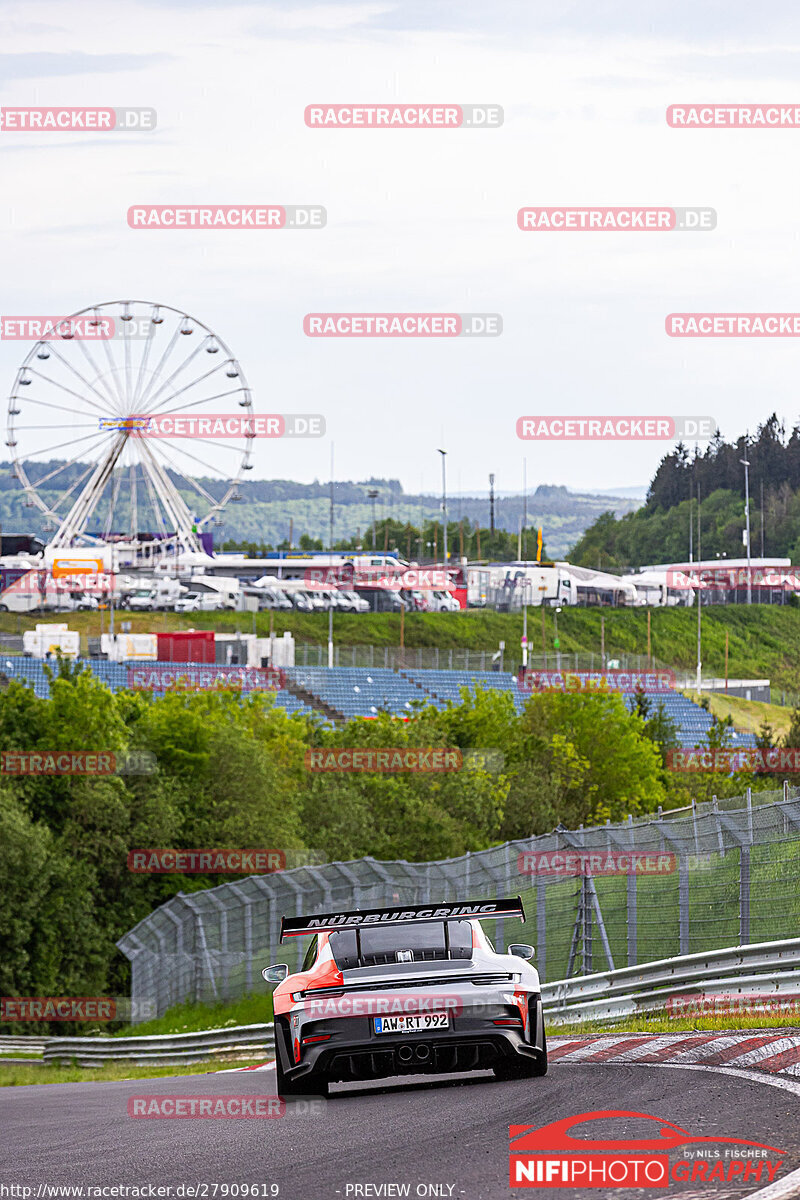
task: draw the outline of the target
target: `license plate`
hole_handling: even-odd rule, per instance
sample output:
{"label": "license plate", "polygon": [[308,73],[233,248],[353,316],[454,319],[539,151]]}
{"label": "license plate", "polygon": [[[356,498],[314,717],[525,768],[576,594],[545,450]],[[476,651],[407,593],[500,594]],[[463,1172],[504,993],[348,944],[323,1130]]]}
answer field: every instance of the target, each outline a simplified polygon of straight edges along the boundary
{"label": "license plate", "polygon": [[374,1026],[376,1034],[399,1034],[417,1032],[421,1032],[449,1027],[449,1015],[446,1011],[421,1014],[407,1014],[395,1016],[374,1017]]}

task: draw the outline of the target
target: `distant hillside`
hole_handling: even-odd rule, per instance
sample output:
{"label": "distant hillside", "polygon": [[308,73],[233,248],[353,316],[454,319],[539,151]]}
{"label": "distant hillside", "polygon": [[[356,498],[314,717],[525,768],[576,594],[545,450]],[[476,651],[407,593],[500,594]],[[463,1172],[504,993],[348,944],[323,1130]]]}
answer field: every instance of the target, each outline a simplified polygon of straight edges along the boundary
{"label": "distant hillside", "polygon": [[[250,541],[276,545],[288,538],[291,529],[293,545],[304,535],[328,542],[330,485],[327,481],[304,484],[288,480],[252,480],[240,484],[241,502],[228,505],[221,525],[213,529],[215,540]],[[377,524],[386,519],[419,527],[421,517],[425,523],[441,520],[440,496],[405,493],[399,481],[390,479],[336,482],[334,490],[334,539],[354,537],[358,531],[367,545],[373,510],[366,491],[376,489],[375,515]],[[541,485],[529,492],[527,503],[527,528],[543,527],[548,554],[560,559],[603,512],[620,516],[639,507],[636,498],[578,494],[559,486]],[[47,539],[41,512],[24,506],[24,494],[11,474],[10,463],[0,463],[0,523],[5,533],[31,533]],[[448,498],[448,518],[450,523],[464,519],[489,528],[489,502],[486,496],[456,496]],[[503,496],[495,499],[495,527],[516,534],[523,516],[523,496]],[[47,462],[25,464],[32,482],[59,467],[60,459]],[[59,473],[58,480],[62,490],[74,482],[84,468],[78,464]],[[169,474],[191,508],[196,498],[181,477]],[[206,478],[197,481],[213,496],[221,495],[219,482]],[[127,514],[118,503],[115,527],[126,528]],[[91,529],[102,529],[103,509],[94,516]],[[58,493],[44,491],[49,503],[55,503]]]}
{"label": "distant hillside", "polygon": [[742,535],[746,525],[744,461],[748,464],[750,539],[752,556],[789,557],[794,564],[800,562],[800,424],[789,435],[774,414],[747,441],[743,436],[727,444],[719,432],[702,453],[679,444],[674,451],[664,457],[652,481],[645,504],[632,513],[600,515],[575,545],[572,561],[580,565],[615,570],[665,562],[689,560],[690,552],[697,558],[740,558],[745,552]]}

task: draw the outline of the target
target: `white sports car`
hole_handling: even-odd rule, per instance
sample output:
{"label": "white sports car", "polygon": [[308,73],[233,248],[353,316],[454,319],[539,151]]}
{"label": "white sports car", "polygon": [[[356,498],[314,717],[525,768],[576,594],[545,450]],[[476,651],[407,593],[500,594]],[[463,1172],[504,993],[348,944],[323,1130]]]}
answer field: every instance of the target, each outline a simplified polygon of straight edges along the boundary
{"label": "white sports car", "polygon": [[406,1074],[459,1072],[490,1069],[501,1079],[543,1076],[548,1064],[539,975],[527,960],[534,956],[533,946],[510,944],[507,953],[497,953],[484,932],[481,919],[525,917],[520,898],[328,913],[304,917],[283,917],[280,938],[312,935],[300,972],[291,975],[285,963],[264,968],[262,976],[277,985],[274,994],[275,1053],[279,1095],[327,1095],[329,1082],[376,1079]]}

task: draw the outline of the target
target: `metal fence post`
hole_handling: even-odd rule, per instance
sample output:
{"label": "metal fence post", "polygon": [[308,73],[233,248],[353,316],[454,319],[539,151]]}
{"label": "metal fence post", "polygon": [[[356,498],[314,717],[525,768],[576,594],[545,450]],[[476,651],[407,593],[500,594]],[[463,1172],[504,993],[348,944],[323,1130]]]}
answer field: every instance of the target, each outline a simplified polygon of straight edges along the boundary
{"label": "metal fence post", "polygon": [[[196,967],[205,959],[209,981],[216,1001],[220,1000],[216,982],[214,966],[211,959],[206,937],[202,914],[198,909],[192,896],[188,896],[181,892],[177,894],[180,899],[192,913],[195,925],[195,935],[201,950],[200,954],[196,957]],[[200,980],[200,971],[195,970],[195,996],[196,1002],[204,1003],[204,998],[201,993]]]}
{"label": "metal fence post", "polygon": [[750,942],[750,847],[743,844],[739,847],[740,859],[739,899],[740,917],[740,925],[739,938],[741,946]]}
{"label": "metal fence post", "polygon": [[683,955],[689,953],[689,875],[687,854],[682,849],[679,854],[679,953]]}
{"label": "metal fence post", "polygon": [[725,849],[717,797],[713,794],[712,799],[712,809],[716,822],[718,841],[720,856],[724,858],[725,854]]}
{"label": "metal fence post", "polygon": [[537,875],[536,880],[537,935],[537,968],[542,980],[546,978],[547,950],[546,896],[546,884],[543,877]]}
{"label": "metal fence post", "polygon": [[[626,924],[627,946],[627,964],[631,966],[636,965],[638,958],[638,947],[637,878],[634,870],[629,870],[626,883]],[[635,845],[635,838],[632,815],[628,814],[628,821],[630,846],[632,852]]]}
{"label": "metal fence post", "polygon": [[583,919],[583,943],[582,950],[583,974],[591,974],[593,969],[592,940],[592,906],[589,888],[590,879],[584,875],[581,880],[581,900]]}

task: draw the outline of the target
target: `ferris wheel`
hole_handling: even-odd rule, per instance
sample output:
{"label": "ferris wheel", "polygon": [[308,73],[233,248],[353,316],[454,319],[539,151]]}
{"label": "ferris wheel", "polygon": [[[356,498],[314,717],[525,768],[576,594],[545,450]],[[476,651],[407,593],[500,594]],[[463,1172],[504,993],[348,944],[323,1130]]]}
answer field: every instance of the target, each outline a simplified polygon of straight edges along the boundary
{"label": "ferris wheel", "polygon": [[[195,417],[252,414],[252,398],[241,367],[226,343],[196,318],[170,306],[141,301],[114,301],[87,308],[62,320],[33,346],[18,371],[9,400],[7,434],[13,473],[26,493],[25,506],[41,510],[52,547],[95,545],[114,540],[166,551],[201,551],[199,533],[219,523],[226,503],[238,500],[242,474],[251,469],[252,431],[219,437],[201,428],[218,430],[221,422],[182,422],[192,428],[192,436],[142,436],[156,417],[163,431],[163,418]],[[234,428],[248,430],[242,420]]]}

